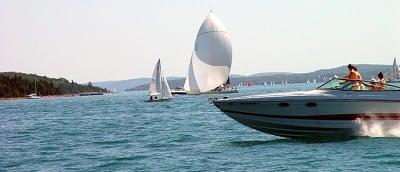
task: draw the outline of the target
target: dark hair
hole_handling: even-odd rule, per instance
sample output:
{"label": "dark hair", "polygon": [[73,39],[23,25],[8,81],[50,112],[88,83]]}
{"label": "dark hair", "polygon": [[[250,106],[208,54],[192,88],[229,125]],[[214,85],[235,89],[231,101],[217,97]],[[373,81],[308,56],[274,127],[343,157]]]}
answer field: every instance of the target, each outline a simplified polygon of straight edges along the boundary
{"label": "dark hair", "polygon": [[382,72],[379,72],[378,74],[378,78],[383,79],[384,76]]}
{"label": "dark hair", "polygon": [[353,69],[354,71],[358,71],[356,67],[354,65],[350,64],[347,65],[349,66],[347,66],[349,70]]}

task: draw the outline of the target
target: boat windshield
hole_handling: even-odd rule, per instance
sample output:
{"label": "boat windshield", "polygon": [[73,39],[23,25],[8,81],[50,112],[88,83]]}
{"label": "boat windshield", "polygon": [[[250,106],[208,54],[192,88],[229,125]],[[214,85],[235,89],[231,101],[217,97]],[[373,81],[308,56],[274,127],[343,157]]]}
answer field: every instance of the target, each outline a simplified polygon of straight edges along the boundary
{"label": "boat windshield", "polygon": [[327,82],[317,88],[318,89],[327,90],[331,90],[352,91],[400,91],[400,86],[384,83],[379,83],[375,81],[354,80],[352,80],[341,78],[333,78]]}

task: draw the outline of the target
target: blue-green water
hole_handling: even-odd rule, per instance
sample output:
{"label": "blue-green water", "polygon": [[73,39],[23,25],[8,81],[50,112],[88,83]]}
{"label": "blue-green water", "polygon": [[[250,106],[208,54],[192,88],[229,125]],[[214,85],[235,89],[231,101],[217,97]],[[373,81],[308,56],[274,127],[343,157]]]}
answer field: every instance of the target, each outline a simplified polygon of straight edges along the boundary
{"label": "blue-green water", "polygon": [[[74,97],[54,98],[35,100],[14,100],[0,101],[0,171],[34,171],[38,170],[53,171],[111,171],[117,170],[138,171],[245,171],[283,170],[296,171],[303,170],[307,171],[322,170],[328,171],[351,170],[374,171],[392,171],[400,168],[400,138],[360,138],[352,140],[340,140],[327,142],[311,141],[302,141],[282,138],[258,132],[242,125],[229,118],[208,102],[208,96],[176,96],[171,102],[155,103],[145,103],[146,92],[127,92],[111,95],[84,97]],[[310,85],[289,85],[284,87],[280,86],[241,88],[239,92],[243,95],[290,90],[301,90],[310,89]]]}

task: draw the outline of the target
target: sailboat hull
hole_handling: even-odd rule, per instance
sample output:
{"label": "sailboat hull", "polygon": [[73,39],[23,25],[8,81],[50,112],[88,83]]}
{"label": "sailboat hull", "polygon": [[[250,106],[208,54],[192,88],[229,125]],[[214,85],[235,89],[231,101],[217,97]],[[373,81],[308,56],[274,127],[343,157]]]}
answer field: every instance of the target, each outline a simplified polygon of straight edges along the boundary
{"label": "sailboat hull", "polygon": [[144,102],[166,102],[171,101],[171,98],[161,98],[163,99],[159,99],[147,100]]}

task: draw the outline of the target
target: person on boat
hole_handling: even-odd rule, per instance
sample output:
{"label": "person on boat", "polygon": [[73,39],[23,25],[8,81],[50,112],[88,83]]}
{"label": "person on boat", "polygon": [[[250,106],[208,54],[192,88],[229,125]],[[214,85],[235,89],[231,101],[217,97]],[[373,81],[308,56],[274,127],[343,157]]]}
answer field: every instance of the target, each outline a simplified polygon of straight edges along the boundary
{"label": "person on boat", "polygon": [[379,72],[377,76],[378,76],[379,80],[377,82],[375,79],[371,80],[371,90],[378,91],[380,91],[385,90],[386,80],[385,82],[384,76],[382,72]]}
{"label": "person on boat", "polygon": [[377,90],[385,90],[386,80],[385,82],[384,76],[382,72],[379,72],[378,74],[379,82],[377,84],[378,88],[377,86]]}
{"label": "person on boat", "polygon": [[346,67],[348,67],[349,73],[346,77],[345,75],[345,79],[347,79],[352,83],[352,87],[351,90],[361,90],[363,86],[362,82],[362,78],[361,74],[360,74],[355,66],[351,64],[350,64]]}

